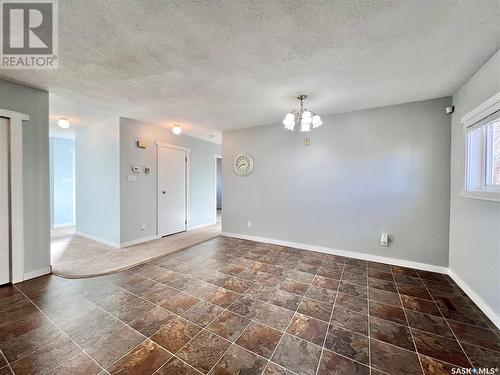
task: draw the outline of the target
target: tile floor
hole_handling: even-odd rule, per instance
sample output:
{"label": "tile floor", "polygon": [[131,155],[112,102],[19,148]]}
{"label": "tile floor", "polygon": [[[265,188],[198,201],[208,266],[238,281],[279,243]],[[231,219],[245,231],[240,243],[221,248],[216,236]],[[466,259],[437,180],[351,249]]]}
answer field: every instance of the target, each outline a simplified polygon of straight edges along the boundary
{"label": "tile floor", "polygon": [[223,237],[212,240],[120,273],[89,279],[72,280],[48,276],[0,288],[0,374],[86,374],[261,374],[451,374],[453,367],[500,367],[500,333],[448,276],[382,264]]}

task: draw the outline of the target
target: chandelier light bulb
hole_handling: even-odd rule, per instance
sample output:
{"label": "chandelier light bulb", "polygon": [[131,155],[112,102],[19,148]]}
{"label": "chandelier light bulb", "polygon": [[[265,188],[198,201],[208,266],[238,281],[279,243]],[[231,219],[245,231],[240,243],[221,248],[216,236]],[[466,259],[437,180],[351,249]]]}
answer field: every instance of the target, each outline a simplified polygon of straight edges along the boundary
{"label": "chandelier light bulb", "polygon": [[67,129],[71,126],[70,125],[69,121],[65,118],[61,117],[58,121],[58,126],[63,129]]}
{"label": "chandelier light bulb", "polygon": [[302,118],[301,123],[301,127],[300,131],[303,132],[307,132],[311,131],[311,119],[305,118],[307,119]]}
{"label": "chandelier light bulb", "polygon": [[303,112],[302,115],[302,119],[308,119],[310,120],[312,115],[310,111],[307,110]]}
{"label": "chandelier light bulb", "polygon": [[323,123],[319,115],[314,115],[312,118],[312,122],[313,128],[316,128],[322,125]]}
{"label": "chandelier light bulb", "polygon": [[172,129],[173,134],[177,135],[181,134],[182,130],[180,126],[181,125],[174,125]]}
{"label": "chandelier light bulb", "polygon": [[295,117],[292,113],[288,113],[285,117],[283,121],[283,122],[285,129],[287,129],[293,131],[295,126]]}

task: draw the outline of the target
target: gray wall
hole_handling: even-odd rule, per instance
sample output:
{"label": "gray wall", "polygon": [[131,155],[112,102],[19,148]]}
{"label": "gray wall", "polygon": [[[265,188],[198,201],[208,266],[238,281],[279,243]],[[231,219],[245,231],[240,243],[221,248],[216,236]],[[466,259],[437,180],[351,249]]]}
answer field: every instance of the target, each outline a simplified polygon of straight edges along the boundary
{"label": "gray wall", "polygon": [[500,313],[500,203],[459,197],[459,192],[463,187],[463,160],[464,156],[462,127],[460,123],[460,118],[490,97],[500,91],[500,52],[497,52],[453,97],[453,102],[455,109],[452,119],[451,180],[450,243],[450,269],[469,285],[499,316]]}
{"label": "gray wall", "polygon": [[81,128],[76,131],[76,194],[77,198],[76,207],[76,231],[100,238],[118,245],[120,241],[120,193],[119,184],[120,180],[119,171],[119,122],[117,118],[104,121],[103,123]]}
{"label": "gray wall", "polygon": [[[450,167],[450,118],[443,109],[451,103],[451,97],[431,100],[324,117],[324,125],[308,134],[286,131],[278,124],[223,133],[223,231],[269,238],[413,261],[442,266],[448,266],[449,201]],[[255,163],[254,171],[249,177],[239,177],[232,171],[232,163],[236,154],[246,151],[253,156]],[[384,231],[390,233],[395,241],[387,248],[378,246],[380,233]],[[312,138],[309,146],[304,145],[305,136]],[[253,226],[248,229],[246,220],[252,220]]]}
{"label": "gray wall", "polygon": [[[120,143],[121,155],[120,159],[121,187],[120,195],[121,199],[121,239],[122,243],[156,235],[157,218],[156,214],[157,186],[157,152],[156,141],[191,148],[190,181],[188,223],[189,227],[212,223],[215,217],[215,166],[214,153],[220,153],[221,149],[220,145],[183,135],[173,135],[171,131],[134,120],[124,118],[120,118]],[[130,169],[133,165],[151,168],[151,172],[148,176],[142,172],[137,175],[137,183],[127,183],[127,175],[132,174]],[[149,144],[149,148],[143,149],[137,147],[136,142],[139,138]],[[146,230],[140,229],[141,222],[146,222]]]}
{"label": "gray wall", "polygon": [[23,125],[23,137],[24,215],[25,273],[42,269],[50,265],[50,207],[49,202],[50,198],[49,191],[49,140],[48,136],[49,112],[48,93],[35,89],[0,80],[0,108],[25,113],[30,116],[30,122]]}
{"label": "gray wall", "polygon": [[222,209],[222,160],[221,158],[217,158],[217,188],[216,186],[217,192],[217,209]]}

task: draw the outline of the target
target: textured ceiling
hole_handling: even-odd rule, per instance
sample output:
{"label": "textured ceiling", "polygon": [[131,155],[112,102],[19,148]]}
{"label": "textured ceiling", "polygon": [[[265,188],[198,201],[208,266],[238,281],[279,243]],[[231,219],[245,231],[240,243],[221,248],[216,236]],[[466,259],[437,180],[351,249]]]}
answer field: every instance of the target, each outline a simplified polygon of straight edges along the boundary
{"label": "textured ceiling", "polygon": [[217,130],[235,129],[279,122],[287,111],[298,106],[294,96],[301,93],[309,94],[308,106],[322,115],[451,95],[500,47],[500,0],[454,1],[275,1],[197,1],[59,0],[59,69],[54,71],[0,71],[2,77],[48,90],[54,94],[51,98],[51,116],[65,115],[82,124],[91,123],[102,113],[134,118],[167,127],[178,121],[189,134],[205,137]]}

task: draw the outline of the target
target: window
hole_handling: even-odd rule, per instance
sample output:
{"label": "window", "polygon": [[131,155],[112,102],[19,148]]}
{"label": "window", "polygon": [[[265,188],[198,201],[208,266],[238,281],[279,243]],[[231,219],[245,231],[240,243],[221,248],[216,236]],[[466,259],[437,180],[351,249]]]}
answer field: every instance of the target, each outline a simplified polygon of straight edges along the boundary
{"label": "window", "polygon": [[491,200],[500,201],[500,93],[499,93],[462,118],[465,136],[465,167],[464,190],[461,195],[467,197]]}

